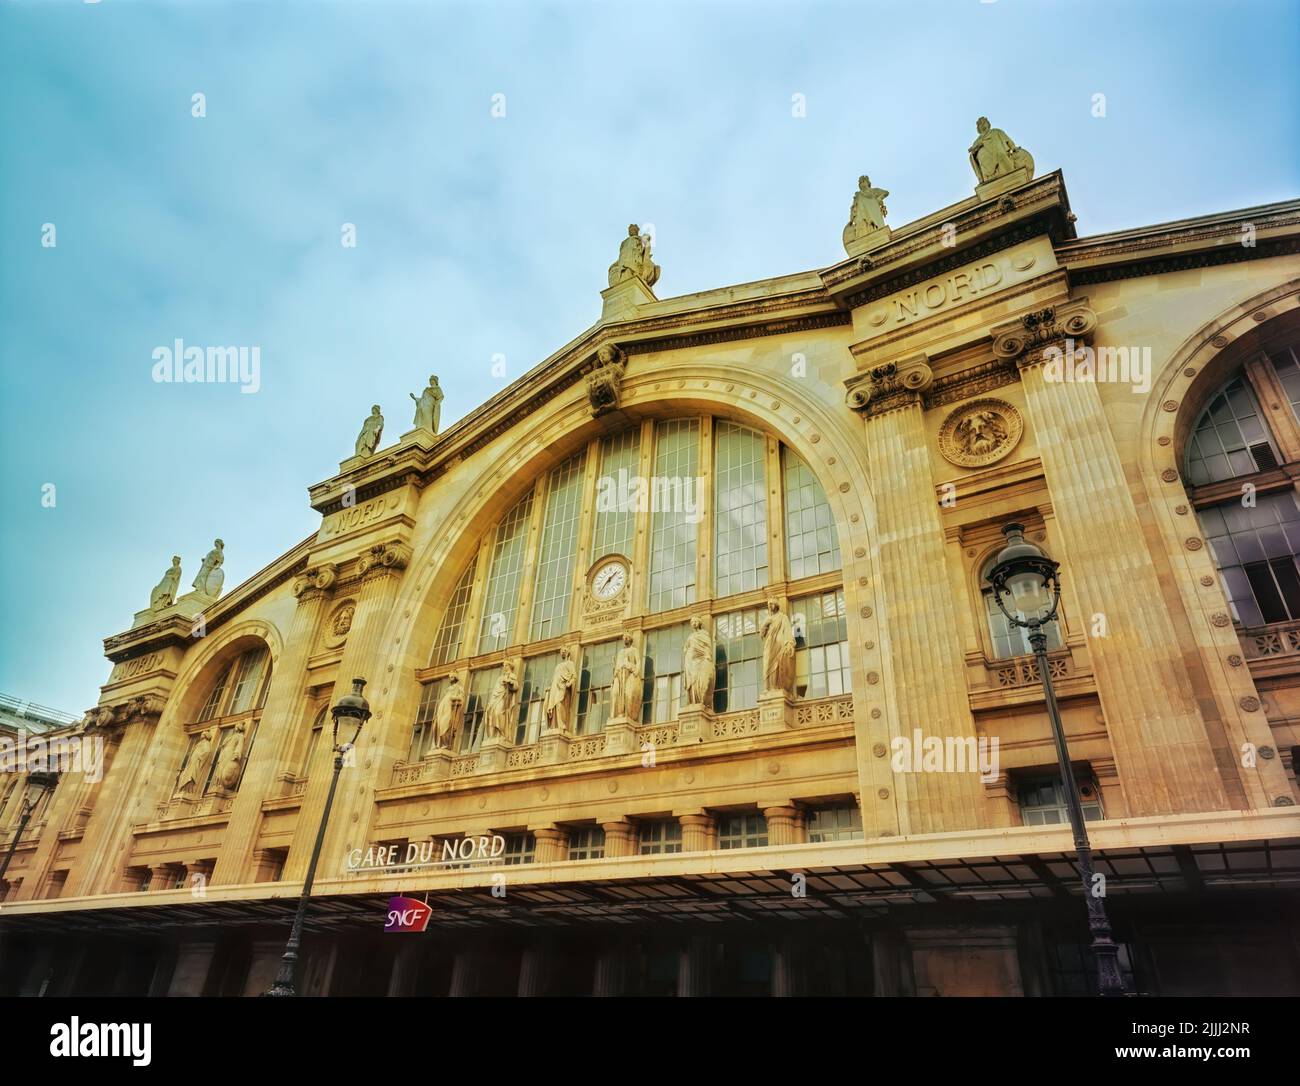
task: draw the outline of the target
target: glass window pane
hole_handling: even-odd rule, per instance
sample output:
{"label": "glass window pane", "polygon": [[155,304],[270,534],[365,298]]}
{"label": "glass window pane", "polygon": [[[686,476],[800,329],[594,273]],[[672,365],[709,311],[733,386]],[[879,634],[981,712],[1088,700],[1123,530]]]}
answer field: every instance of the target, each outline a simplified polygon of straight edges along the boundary
{"label": "glass window pane", "polygon": [[529,640],[540,640],[563,632],[567,629],[569,608],[572,595],[585,456],[581,454],[571,458],[552,471],[549,480],[538,559],[536,583],[529,634]]}
{"label": "glass window pane", "polygon": [[765,473],[766,439],[759,432],[720,420],[715,429],[714,486],[714,595],[723,597],[763,587],[768,581],[766,479]]}
{"label": "glass window pane", "polygon": [[1240,374],[1227,384],[1205,410],[1193,429],[1186,455],[1186,479],[1193,486],[1255,473],[1257,468],[1254,458],[1246,449],[1246,445],[1267,442],[1278,460],[1277,450],[1264,424],[1252,391]]}
{"label": "glass window pane", "polygon": [[544,701],[547,687],[560,659],[558,651],[529,659],[525,664],[523,679],[520,692],[519,716],[514,741],[516,745],[532,744],[538,740],[544,719]]}
{"label": "glass window pane", "polygon": [[762,645],[759,629],[763,612],[756,608],[718,616],[715,621],[715,638],[718,670],[714,696],[714,712],[732,712],[756,707],[762,679]]}
{"label": "glass window pane", "polygon": [[785,533],[790,580],[841,569],[841,562],[834,522],[821,485],[805,462],[789,448],[782,447],[783,480],[786,527]]}
{"label": "glass window pane", "polygon": [[531,491],[503,519],[497,530],[493,544],[492,557],[480,624],[478,650],[480,654],[504,648],[511,643],[517,610],[526,543],[533,505],[533,495]]}
{"label": "glass window pane", "polygon": [[614,661],[621,641],[608,641],[589,646],[583,650],[580,677],[576,734],[581,735],[601,732],[610,716],[610,700]]}
{"label": "glass window pane", "polygon": [[596,559],[612,553],[630,557],[632,552],[637,510],[636,496],[632,488],[632,481],[638,472],[641,435],[640,428],[633,428],[616,435],[607,436],[600,441],[600,463],[597,481],[595,514],[593,522],[592,555]]}
{"label": "glass window pane", "polygon": [[650,481],[651,532],[648,607],[651,613],[688,605],[695,601],[696,541],[701,510],[699,500],[699,423],[694,420],[675,420],[656,424],[654,476]]}
{"label": "glass window pane", "polygon": [[431,659],[434,666],[446,664],[459,658],[463,640],[465,620],[471,597],[477,563],[477,555],[468,565],[457,582],[435,639]]}
{"label": "glass window pane", "polygon": [[807,699],[821,698],[852,692],[847,639],[847,615],[844,594],[841,590],[794,599],[791,603],[791,615],[796,641],[796,669],[795,692],[797,697]]}

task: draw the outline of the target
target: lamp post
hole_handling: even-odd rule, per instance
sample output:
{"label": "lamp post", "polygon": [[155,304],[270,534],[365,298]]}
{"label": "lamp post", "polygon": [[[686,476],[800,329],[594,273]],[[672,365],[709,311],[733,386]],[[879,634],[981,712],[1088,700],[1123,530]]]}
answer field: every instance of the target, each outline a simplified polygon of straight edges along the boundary
{"label": "lamp post", "polygon": [[[1082,883],[1092,941],[1091,950],[1096,964],[1099,995],[1114,996],[1126,994],[1118,962],[1118,953],[1102,897],[1095,891],[1093,865],[1088,835],[1049,668],[1045,624],[1056,620],[1061,589],[1057,563],[1046,556],[1041,549],[1024,538],[1024,526],[1013,522],[1002,527],[1007,542],[989,576],[997,606],[1012,625],[1026,629],[1038,669],[1052,730]],[[1011,596],[1012,611],[1004,604],[1003,595]]]}
{"label": "lamp post", "polygon": [[[356,743],[363,725],[371,715],[369,704],[363,695],[366,680],[354,677],[352,693],[342,696],[332,709],[334,765],[332,778],[316,839],[291,930],[275,980],[265,994],[269,996],[296,996],[297,963],[304,920],[340,774],[344,766],[345,755]],[[356,725],[351,739],[340,745],[338,737],[340,720]]]}
{"label": "lamp post", "polygon": [[57,775],[46,772],[33,772],[28,774],[24,789],[22,813],[12,839],[0,867],[0,881],[4,878],[20,839],[36,807],[48,792],[57,785]]}

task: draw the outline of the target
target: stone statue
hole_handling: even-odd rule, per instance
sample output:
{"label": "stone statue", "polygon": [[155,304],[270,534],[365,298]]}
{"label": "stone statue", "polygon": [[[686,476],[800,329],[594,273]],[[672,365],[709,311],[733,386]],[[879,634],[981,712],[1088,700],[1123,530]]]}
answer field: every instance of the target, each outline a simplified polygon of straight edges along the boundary
{"label": "stone statue", "polygon": [[512,732],[511,710],[514,704],[514,693],[518,684],[513,663],[506,661],[485,709],[485,738],[490,739],[498,739],[510,741],[507,729]]}
{"label": "stone statue", "polygon": [[611,718],[625,717],[635,722],[640,722],[644,690],[644,671],[641,656],[633,643],[633,636],[626,632],[623,637],[623,646],[615,659],[611,690]]}
{"label": "stone statue", "polygon": [[213,728],[208,728],[200,733],[178,777],[176,791],[178,795],[190,795],[200,790],[202,785],[202,774],[212,747],[213,737]]}
{"label": "stone statue", "polygon": [[978,137],[969,149],[970,162],[980,184],[989,182],[1026,167],[1031,178],[1034,167],[1033,159],[1027,151],[1016,146],[1002,130],[991,127],[987,117],[980,117],[977,122]]}
{"label": "stone statue", "polygon": [[418,429],[423,428],[437,434],[440,420],[440,409],[444,396],[436,376],[429,376],[429,386],[417,397],[413,394],[409,394],[416,404],[414,422],[414,427]]}
{"label": "stone statue", "polygon": [[232,791],[238,786],[245,759],[247,731],[247,724],[241,723],[234,726],[229,737],[219,753],[218,779],[222,787],[228,791]]}
{"label": "stone statue", "polygon": [[219,595],[224,581],[224,572],[221,567],[224,560],[224,542],[219,538],[214,541],[214,545],[204,558],[199,571],[191,586],[200,593],[214,598]]}
{"label": "stone statue", "polygon": [[883,201],[890,193],[886,190],[873,187],[868,176],[864,175],[859,178],[859,189],[855,194],[852,202],[849,222],[844,231],[845,242],[876,230],[884,228],[887,209]]}
{"label": "stone statue", "polygon": [[181,557],[173,556],[171,566],[164,574],[159,582],[151,592],[150,601],[150,609],[155,610],[161,610],[173,604],[181,575]]}
{"label": "stone statue", "polygon": [[692,629],[685,642],[683,653],[683,677],[688,707],[708,706],[716,675],[715,647],[713,637],[705,630],[702,617],[697,615],[691,618]]}
{"label": "stone statue", "polygon": [[760,634],[763,645],[764,691],[780,691],[788,694],[792,692],[795,675],[795,652],[796,644],[790,617],[782,610],[778,599],[769,599],[766,604],[767,612],[760,625]]}
{"label": "stone statue", "polygon": [[355,446],[355,456],[368,457],[373,455],[380,442],[384,425],[384,421],[379,405],[373,405],[370,414],[364,422]]}
{"label": "stone statue", "polygon": [[435,717],[435,746],[440,749],[451,749],[453,739],[462,719],[464,696],[459,677],[454,674],[449,677],[447,686],[437,706]]}
{"label": "stone statue", "polygon": [[560,657],[544,699],[545,731],[567,733],[572,725],[577,679],[576,668],[571,658],[571,651],[567,646],[560,649]]}
{"label": "stone statue", "polygon": [[631,278],[638,278],[644,281],[647,287],[652,287],[658,279],[661,271],[660,267],[652,262],[649,239],[640,235],[639,227],[635,224],[630,224],[628,228],[628,237],[621,243],[617,260],[609,267],[608,282],[611,287]]}

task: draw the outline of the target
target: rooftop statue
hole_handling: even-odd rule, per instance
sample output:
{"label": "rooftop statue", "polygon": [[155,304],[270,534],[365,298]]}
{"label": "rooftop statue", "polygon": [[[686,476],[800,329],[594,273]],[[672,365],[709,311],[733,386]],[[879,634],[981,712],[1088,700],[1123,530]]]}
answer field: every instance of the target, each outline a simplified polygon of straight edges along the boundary
{"label": "rooftop statue", "polygon": [[1012,173],[1025,167],[1032,178],[1034,165],[1031,155],[1025,150],[1016,146],[1002,130],[991,127],[987,117],[980,117],[977,122],[978,137],[969,149],[969,158],[979,183],[984,184]]}
{"label": "rooftop statue", "polygon": [[859,178],[859,187],[854,196],[851,207],[849,227],[855,229],[856,233],[864,233],[884,227],[887,210],[883,200],[890,194],[887,190],[873,187],[868,176],[864,175]]}
{"label": "rooftop statue", "polygon": [[630,224],[628,228],[628,237],[621,243],[617,260],[609,268],[608,283],[611,287],[628,279],[637,278],[643,280],[647,287],[652,287],[658,279],[661,271],[660,267],[652,262],[650,238],[641,236],[639,227],[635,224]]}
{"label": "rooftop statue", "polygon": [[361,457],[368,457],[374,454],[382,435],[384,421],[379,405],[373,405],[370,414],[366,419],[355,444],[355,455]]}
{"label": "rooftop statue", "polygon": [[204,558],[199,571],[191,585],[198,592],[215,598],[219,595],[224,581],[224,572],[221,567],[224,560],[224,542],[219,538],[214,541],[214,545]]}
{"label": "rooftop statue", "polygon": [[161,610],[173,604],[181,575],[181,560],[179,556],[173,556],[172,564],[152,591],[150,598],[150,609],[155,610]]}
{"label": "rooftop statue", "polygon": [[414,427],[426,429],[436,434],[440,421],[440,410],[444,395],[436,376],[429,376],[429,384],[418,397],[413,394],[409,394],[415,403]]}

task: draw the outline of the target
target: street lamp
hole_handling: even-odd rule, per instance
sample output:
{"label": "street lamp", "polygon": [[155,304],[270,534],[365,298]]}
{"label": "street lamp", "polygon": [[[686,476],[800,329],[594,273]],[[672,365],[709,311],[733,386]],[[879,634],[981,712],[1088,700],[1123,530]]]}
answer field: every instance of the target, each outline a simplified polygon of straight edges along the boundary
{"label": "street lamp", "polygon": [[[1057,756],[1087,908],[1092,952],[1096,963],[1099,994],[1106,997],[1126,994],[1118,963],[1118,948],[1113,939],[1103,900],[1096,892],[1090,844],[1047,659],[1045,624],[1056,620],[1061,588],[1057,563],[1046,556],[1041,549],[1024,538],[1024,525],[1011,522],[1002,528],[1007,541],[988,577],[999,609],[1012,625],[1026,629],[1038,669],[1055,742]],[[1011,597],[1011,611],[1004,603],[1004,595]]]}
{"label": "street lamp", "polygon": [[[304,920],[340,774],[344,766],[345,755],[356,743],[363,725],[371,716],[369,704],[363,695],[366,679],[354,678],[352,692],[341,697],[332,709],[334,765],[331,782],[293,924],[275,980],[265,994],[269,996],[296,996],[297,961]],[[343,744],[339,744],[339,728],[341,720],[354,727],[352,738]]]}
{"label": "street lamp", "polygon": [[53,790],[57,783],[57,774],[45,772],[30,772],[27,777],[24,788],[22,812],[9,847],[0,866],[0,881],[4,878],[19,841],[35,809],[47,793]]}

